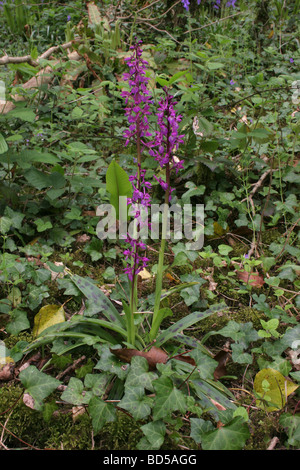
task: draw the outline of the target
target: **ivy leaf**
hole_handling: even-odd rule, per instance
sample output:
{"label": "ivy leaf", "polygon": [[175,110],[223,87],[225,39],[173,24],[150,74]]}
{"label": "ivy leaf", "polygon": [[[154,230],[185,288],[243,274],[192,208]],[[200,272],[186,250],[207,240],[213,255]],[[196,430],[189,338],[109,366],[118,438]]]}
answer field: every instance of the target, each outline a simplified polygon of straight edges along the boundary
{"label": "ivy leaf", "polygon": [[284,428],[288,436],[288,444],[292,446],[297,446],[299,449],[300,443],[300,416],[298,415],[293,415],[289,413],[285,413],[280,416],[279,420],[279,424]]}
{"label": "ivy leaf", "polygon": [[202,436],[206,433],[215,429],[211,421],[207,421],[201,418],[190,418],[191,428],[190,437],[194,439],[194,440],[197,444],[201,443]]}
{"label": "ivy leaf", "polygon": [[43,406],[43,400],[47,397],[60,385],[60,381],[40,371],[34,366],[29,366],[20,372],[19,377],[28,394],[33,398],[33,408],[37,410],[42,410]]}
{"label": "ivy leaf", "polygon": [[108,346],[96,346],[100,355],[100,359],[96,365],[95,369],[103,371],[117,375],[122,381],[126,378],[128,371],[128,366],[124,368],[124,363],[114,354],[113,354]]}
{"label": "ivy leaf", "polygon": [[190,356],[194,359],[196,364],[199,369],[200,376],[204,379],[209,378],[213,378],[213,375],[215,370],[218,365],[218,362],[212,358],[207,354],[203,353],[201,349],[197,347],[197,348],[190,352]]}
{"label": "ivy leaf", "polygon": [[30,323],[27,317],[27,313],[24,311],[16,309],[12,312],[10,317],[10,321],[7,326],[6,329],[7,332],[13,335],[17,335],[22,331],[27,329],[30,328]]}
{"label": "ivy leaf", "polygon": [[93,397],[90,401],[88,406],[88,410],[90,415],[92,419],[92,425],[95,432],[96,433],[100,431],[106,423],[112,422],[116,420],[116,411],[115,407],[111,404],[107,403],[98,397]]}
{"label": "ivy leaf", "polygon": [[125,390],[129,388],[134,388],[139,386],[142,384],[144,388],[150,391],[153,391],[153,380],[157,378],[156,374],[152,372],[149,372],[149,367],[148,362],[145,357],[138,356],[134,356],[131,361],[131,365],[128,373],[125,385]]}
{"label": "ivy leaf", "polygon": [[288,328],[285,333],[281,339],[282,344],[287,347],[292,347],[293,349],[300,346],[300,325],[298,325],[292,328]]}
{"label": "ivy leaf", "polygon": [[246,348],[250,343],[259,339],[258,333],[253,327],[252,322],[240,324],[231,319],[226,326],[217,332],[223,336],[232,338],[233,340],[242,343]]}
{"label": "ivy leaf", "polygon": [[244,353],[244,346],[241,344],[237,343],[231,345],[232,353],[232,358],[233,362],[243,364],[252,364],[253,360],[252,356],[248,353]]}
{"label": "ivy leaf", "polygon": [[89,402],[91,398],[91,392],[85,393],[84,392],[84,387],[82,382],[79,378],[71,377],[68,386],[64,391],[61,396],[61,399],[68,403],[70,403],[74,405],[78,405],[85,404]]}
{"label": "ivy leaf", "polygon": [[158,420],[163,418],[169,415],[174,411],[180,411],[184,413],[187,407],[185,395],[178,389],[174,385],[171,379],[166,376],[163,376],[158,379],[154,381],[153,385],[156,392],[155,406],[153,410],[153,419]]}
{"label": "ivy leaf", "polygon": [[118,405],[118,406],[128,411],[136,420],[143,419],[150,415],[151,411],[152,399],[146,396],[144,388],[140,386],[135,388],[126,388],[124,396]]}
{"label": "ivy leaf", "polygon": [[[141,426],[141,429],[146,437],[150,445],[148,448],[150,448],[154,450],[156,450],[160,448],[164,441],[164,437],[166,432],[166,426],[164,422],[160,420],[158,421],[151,422],[145,425]],[[137,447],[139,448],[139,443]]]}
{"label": "ivy leaf", "polygon": [[203,450],[242,450],[247,440],[250,436],[248,425],[245,423],[243,418],[239,416],[235,418],[228,424],[219,428],[204,434],[201,439],[201,446]]}

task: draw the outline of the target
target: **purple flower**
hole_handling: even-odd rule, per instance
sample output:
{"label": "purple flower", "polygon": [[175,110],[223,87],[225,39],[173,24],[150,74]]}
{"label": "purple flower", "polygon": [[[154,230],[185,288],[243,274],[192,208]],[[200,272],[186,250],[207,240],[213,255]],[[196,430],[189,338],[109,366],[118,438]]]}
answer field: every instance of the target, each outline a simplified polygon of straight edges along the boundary
{"label": "purple flower", "polygon": [[214,3],[214,8],[219,9],[221,2],[221,0],[216,0],[215,5]]}
{"label": "purple flower", "polygon": [[231,7],[235,8],[235,4],[236,0],[230,0],[226,3],[226,7]]}
{"label": "purple flower", "polygon": [[294,59],[292,58],[289,59],[290,63],[294,63]]}
{"label": "purple flower", "polygon": [[189,11],[189,7],[190,3],[189,0],[182,0],[182,3],[184,7],[187,11]]}
{"label": "purple flower", "polygon": [[[183,161],[178,159],[175,154],[183,140],[184,135],[178,134],[179,124],[182,119],[182,115],[177,115],[174,107],[176,104],[173,97],[166,88],[164,88],[165,96],[160,101],[158,106],[157,119],[158,130],[156,133],[154,141],[150,145],[149,154],[152,155],[159,164],[161,168],[166,168],[168,173],[172,170],[175,170],[176,174],[183,168]],[[173,190],[169,185],[168,181],[164,182],[161,178],[155,178],[166,192],[169,189],[170,197]]]}
{"label": "purple flower", "polygon": [[125,112],[128,119],[129,129],[125,131],[124,136],[126,137],[126,141],[125,145],[127,145],[132,138],[136,139],[137,134],[141,137],[148,137],[152,135],[148,132],[149,126],[147,116],[151,114],[150,109],[150,105],[152,101],[150,93],[147,89],[149,79],[146,75],[146,67],[148,66],[148,62],[142,59],[141,40],[131,47],[133,54],[125,60],[129,68],[129,72],[123,74],[123,78],[127,81],[130,87],[130,91],[125,91],[121,92],[121,95],[125,100],[126,105]]}
{"label": "purple flower", "polygon": [[231,78],[230,83],[232,86],[235,84],[235,81],[232,79]]}
{"label": "purple flower", "polygon": [[67,22],[71,21],[71,15],[68,15],[67,18]]}
{"label": "purple flower", "polygon": [[[146,170],[142,169],[141,162],[141,155],[146,146],[145,138],[150,137],[152,135],[149,131],[149,125],[147,116],[151,114],[150,107],[152,103],[152,98],[147,88],[149,79],[146,75],[146,68],[149,63],[142,58],[142,54],[141,41],[138,41],[131,47],[132,55],[125,60],[130,70],[122,76],[128,82],[130,89],[122,92],[121,95],[125,100],[126,105],[125,112],[130,127],[123,133],[126,139],[125,146],[131,141],[135,142],[137,150],[137,173],[129,178],[132,184],[133,190],[132,197],[127,200],[128,205],[131,205],[131,210],[136,226],[136,230],[140,232],[148,223],[143,218],[144,211],[150,206],[150,196],[148,192],[151,188],[151,184],[145,181],[145,176]],[[140,252],[146,249],[145,244],[132,236],[128,233],[125,241],[130,244],[131,248],[124,251],[125,258],[128,262],[125,270],[131,282],[140,271],[146,267],[149,260],[146,256],[141,256]]]}

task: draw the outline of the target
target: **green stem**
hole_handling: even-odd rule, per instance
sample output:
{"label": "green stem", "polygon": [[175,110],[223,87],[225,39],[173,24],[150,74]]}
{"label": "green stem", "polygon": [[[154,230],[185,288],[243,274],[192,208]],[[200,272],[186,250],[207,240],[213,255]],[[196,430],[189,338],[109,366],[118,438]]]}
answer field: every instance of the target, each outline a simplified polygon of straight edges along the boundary
{"label": "green stem", "polygon": [[[137,277],[134,271],[131,285],[130,300],[130,317],[127,324],[127,339],[130,344],[134,346],[135,344],[135,331],[134,318],[134,314],[137,310]],[[137,161],[138,167],[137,176],[138,174],[137,181],[137,186],[140,190],[141,174],[141,148],[140,133],[140,129],[139,120],[137,120]],[[135,253],[133,263],[133,267],[135,272],[136,265],[137,249],[137,245],[135,248]]]}
{"label": "green stem", "polygon": [[162,288],[164,256],[165,250],[168,221],[169,196],[170,194],[170,170],[169,163],[166,166],[166,177],[167,189],[165,194],[165,198],[164,211],[162,217],[162,236],[160,249],[159,254],[157,273],[156,282],[155,299],[151,330],[150,331],[149,336],[150,342],[154,340],[156,336],[160,326],[162,318],[159,314]]}

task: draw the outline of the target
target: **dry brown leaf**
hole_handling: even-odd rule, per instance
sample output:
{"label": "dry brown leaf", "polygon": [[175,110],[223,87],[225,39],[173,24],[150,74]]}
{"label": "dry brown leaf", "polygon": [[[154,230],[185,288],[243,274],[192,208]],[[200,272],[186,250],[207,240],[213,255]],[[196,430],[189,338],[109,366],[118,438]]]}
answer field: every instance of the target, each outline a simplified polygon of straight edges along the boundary
{"label": "dry brown leaf", "polygon": [[23,397],[23,401],[26,406],[32,409],[35,409],[35,402],[33,398],[30,394],[26,393],[24,393]]}
{"label": "dry brown leaf", "polygon": [[257,272],[252,272],[250,273],[246,271],[242,270],[238,271],[237,270],[237,275],[238,279],[247,284],[249,284],[253,287],[262,287],[264,284],[264,278]]}
{"label": "dry brown leaf", "polygon": [[74,423],[81,415],[85,413],[86,410],[84,406],[75,406],[73,407],[72,408],[72,419]]}
{"label": "dry brown leaf", "polygon": [[213,405],[216,406],[217,409],[221,411],[223,411],[227,409],[222,405],[213,399],[211,398],[209,398]]}
{"label": "dry brown leaf", "polygon": [[15,365],[13,362],[9,362],[3,365],[0,365],[0,381],[8,381],[13,379],[14,377],[14,373]]}
{"label": "dry brown leaf", "polygon": [[137,356],[141,356],[145,358],[148,362],[150,370],[154,370],[157,363],[166,363],[168,359],[168,355],[161,349],[156,347],[152,347],[148,352],[139,351],[134,349],[123,348],[119,349],[110,349],[110,351],[123,361],[129,363],[131,362],[132,357]]}
{"label": "dry brown leaf", "polygon": [[84,244],[84,243],[88,242],[91,238],[90,236],[86,234],[81,234],[83,235],[78,235],[76,239],[76,243]]}
{"label": "dry brown leaf", "polygon": [[191,356],[178,355],[177,356],[173,356],[172,359],[180,360],[180,361],[188,363],[193,366],[196,367],[196,363],[193,358],[189,357]]}

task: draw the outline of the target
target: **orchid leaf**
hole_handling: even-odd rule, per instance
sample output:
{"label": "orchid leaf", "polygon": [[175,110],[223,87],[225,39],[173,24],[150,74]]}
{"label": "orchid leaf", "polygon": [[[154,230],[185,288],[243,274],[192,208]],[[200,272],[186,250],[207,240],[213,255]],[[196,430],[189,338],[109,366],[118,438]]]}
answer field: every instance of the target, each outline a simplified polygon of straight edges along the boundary
{"label": "orchid leaf", "polygon": [[156,346],[159,347],[167,341],[180,333],[185,329],[207,317],[217,312],[224,310],[224,309],[228,307],[224,304],[218,304],[213,306],[205,311],[201,312],[196,311],[184,317],[158,335],[156,342]]}

